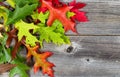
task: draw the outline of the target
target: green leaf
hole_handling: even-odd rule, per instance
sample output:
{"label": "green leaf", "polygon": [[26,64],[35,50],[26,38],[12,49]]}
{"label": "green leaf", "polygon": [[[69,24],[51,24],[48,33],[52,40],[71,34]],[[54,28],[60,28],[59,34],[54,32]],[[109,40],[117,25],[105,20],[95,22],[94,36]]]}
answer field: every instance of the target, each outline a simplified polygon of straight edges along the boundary
{"label": "green leaf", "polygon": [[5,0],[0,0],[0,2],[4,1]]}
{"label": "green leaf", "polygon": [[38,40],[35,35],[34,37],[30,32],[30,30],[33,30],[38,28],[40,27],[38,27],[32,23],[33,24],[26,23],[22,21],[20,21],[15,24],[15,28],[19,29],[18,30],[18,36],[17,34],[19,42],[23,37],[24,35],[26,38],[26,43],[32,46],[33,46],[37,45],[34,43],[39,41]]}
{"label": "green leaf", "polygon": [[35,10],[38,4],[37,3],[31,4],[29,4],[25,2],[27,4],[24,4],[24,1],[26,0],[16,0],[18,1],[16,5],[15,9],[12,13],[12,11],[9,11],[8,19],[6,23],[6,25],[8,25],[14,23],[19,20],[25,18],[26,16],[31,14],[32,12],[33,14],[33,10]]}
{"label": "green leaf", "polygon": [[37,2],[37,5],[39,0],[14,0],[15,4],[20,6],[21,7],[22,7],[27,4],[31,5],[32,4],[36,4]]}
{"label": "green leaf", "polygon": [[32,16],[33,19],[38,19],[42,22],[40,23],[44,23],[44,25],[49,16],[49,11],[48,11],[44,13],[42,12],[38,13],[34,13]]}
{"label": "green leaf", "polygon": [[50,27],[42,26],[41,28],[41,25],[39,29],[37,29],[37,33],[38,31],[40,35],[39,40],[41,42],[45,41],[44,40],[49,43],[50,42],[54,42],[52,43],[59,45],[68,43],[66,44],[69,44],[70,43],[69,38],[66,36],[65,36],[63,27],[61,23],[59,23],[61,22],[57,20],[55,21],[54,21],[53,25]]}
{"label": "green leaf", "polygon": [[20,62],[20,60],[16,59],[14,59],[11,63],[16,65],[17,66],[10,70],[9,76],[11,77],[15,77],[13,76],[18,75],[21,77],[29,77],[27,72],[25,71],[29,70],[29,68],[24,62]]}
{"label": "green leaf", "polygon": [[7,38],[7,36],[5,34],[4,37],[0,38],[0,63],[10,62],[11,60],[11,53],[10,55],[11,49],[10,48],[6,48],[5,46]]}
{"label": "green leaf", "polygon": [[75,13],[73,12],[68,11],[66,15],[67,15],[68,19],[69,18],[75,15]]}

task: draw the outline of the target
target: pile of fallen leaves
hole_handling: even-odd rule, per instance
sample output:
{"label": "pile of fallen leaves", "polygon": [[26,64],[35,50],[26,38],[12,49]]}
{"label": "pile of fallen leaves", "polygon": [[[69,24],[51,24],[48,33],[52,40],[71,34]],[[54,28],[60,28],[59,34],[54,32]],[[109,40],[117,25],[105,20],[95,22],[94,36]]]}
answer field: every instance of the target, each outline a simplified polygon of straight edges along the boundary
{"label": "pile of fallen leaves", "polygon": [[[31,59],[34,59],[34,70],[35,74],[39,69],[41,69],[43,74],[47,74],[51,77],[55,76],[54,75],[54,72],[53,67],[56,66],[52,63],[47,61],[47,58],[51,56],[53,53],[49,51],[40,51],[39,49],[43,47],[43,41],[46,41],[47,43],[51,43],[51,42],[58,45],[66,44],[70,44],[70,40],[69,39],[65,34],[66,31],[70,30],[74,32],[77,32],[75,28],[76,24],[74,23],[77,21],[81,22],[85,22],[87,21],[87,17],[85,16],[85,12],[79,10],[82,8],[86,5],[86,4],[78,2],[75,0],[69,3],[60,2],[59,0],[0,0],[0,24],[3,25],[4,29],[0,34],[0,64],[9,63],[9,64],[13,64],[15,67],[10,70],[10,77],[14,77],[17,73],[18,75],[19,73],[20,77],[28,77],[26,70],[29,70],[29,68],[26,64],[26,59],[28,63],[29,61],[30,63]],[[27,52],[25,60],[20,54],[20,49],[22,48],[25,47]],[[14,39],[15,43],[11,45],[11,44]]]}

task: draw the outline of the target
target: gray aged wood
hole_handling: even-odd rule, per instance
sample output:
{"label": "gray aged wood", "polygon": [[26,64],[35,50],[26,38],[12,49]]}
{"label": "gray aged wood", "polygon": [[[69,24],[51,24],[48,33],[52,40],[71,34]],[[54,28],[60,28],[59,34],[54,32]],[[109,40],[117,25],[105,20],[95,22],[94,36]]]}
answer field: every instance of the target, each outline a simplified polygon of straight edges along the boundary
{"label": "gray aged wood", "polygon": [[[54,52],[54,56],[49,59],[52,62],[56,65],[55,70],[55,77],[120,77],[120,0],[75,0],[78,1],[84,2],[88,5],[84,8],[80,10],[82,10],[87,12],[87,17],[88,15],[89,22],[82,23],[78,23],[77,25],[77,29],[80,34],[78,34],[78,35],[70,31],[66,33],[70,38],[72,43],[72,45],[66,45],[58,46],[51,44],[45,44],[45,48],[41,50],[49,50]],[[46,77],[48,76],[42,76],[41,74],[39,71],[35,76],[31,70],[31,77],[41,77],[39,76]],[[66,2],[71,1],[73,0],[64,0]]]}
{"label": "gray aged wood", "polygon": [[[82,35],[120,35],[119,33],[120,31],[120,26],[119,28],[120,22],[119,24],[120,18],[120,1],[118,0],[117,1],[111,0],[101,0],[97,1],[91,0],[81,0],[87,3],[87,6],[83,9],[82,10],[87,12],[87,17],[88,15],[89,22],[85,23],[81,23],[77,24],[77,28],[78,32]],[[75,34],[71,32],[70,32],[67,34]]]}

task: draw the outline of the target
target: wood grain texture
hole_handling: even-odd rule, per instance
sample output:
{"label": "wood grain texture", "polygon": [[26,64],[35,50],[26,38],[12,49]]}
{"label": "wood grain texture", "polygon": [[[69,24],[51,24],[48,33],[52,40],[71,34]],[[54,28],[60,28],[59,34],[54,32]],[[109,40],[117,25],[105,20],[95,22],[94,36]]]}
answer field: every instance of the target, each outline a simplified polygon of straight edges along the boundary
{"label": "wood grain texture", "polygon": [[[107,1],[101,0],[97,1],[91,0],[92,1],[88,0],[83,0],[83,2],[86,2],[87,6],[81,10],[87,12],[87,17],[88,15],[89,22],[83,23],[78,23],[76,29],[77,27],[77,29],[81,36],[82,35],[120,35],[119,33],[120,31],[120,26],[119,28],[120,22],[120,1],[110,0],[105,0]],[[74,34],[75,36],[75,33],[69,32],[66,34]]]}
{"label": "wood grain texture", "polygon": [[[52,62],[56,65],[55,70],[55,77],[120,77],[120,0],[75,0],[78,1],[84,2],[88,5],[84,8],[80,10],[87,12],[87,17],[88,15],[89,22],[83,23],[77,23],[77,27],[76,27],[79,33],[78,35],[70,31],[66,33],[70,38],[72,43],[72,45],[66,45],[58,46],[51,44],[49,44],[45,43],[44,47],[45,48],[41,50],[47,50],[52,51],[54,52],[54,56],[49,59]],[[46,77],[48,76],[42,76],[41,74],[40,72],[35,75],[33,74],[32,69],[30,73],[32,75],[29,77],[41,77],[39,76]],[[64,0],[64,2],[68,2],[73,0]]]}
{"label": "wood grain texture", "polygon": [[[72,44],[72,45],[66,45],[58,46],[49,44],[45,44],[44,49],[41,50],[47,50],[52,51],[56,54],[55,55],[63,54],[61,55],[72,55],[76,57],[93,57],[97,58],[110,59],[114,59],[119,60],[120,58],[120,36],[70,36],[70,37]],[[70,50],[72,51],[69,54],[67,51],[69,47],[73,46],[72,47],[74,48]]]}
{"label": "wood grain texture", "polygon": [[[46,50],[53,51],[54,53],[54,55],[48,60],[52,62],[57,66],[54,68],[56,72],[55,73],[55,77],[120,77],[120,40],[120,36],[70,36],[70,37],[72,44],[72,45],[69,45],[57,46],[49,44],[45,44],[46,47],[42,50]],[[31,72],[31,77],[37,77],[42,76],[40,72],[35,75],[34,75],[32,71]],[[67,53],[67,48],[69,48],[71,46],[74,48],[71,51],[71,53]],[[44,76],[42,77],[46,77],[48,76]]]}
{"label": "wood grain texture", "polygon": [[[77,58],[70,56],[57,55],[57,56],[52,57],[50,60],[54,62],[56,65],[56,67],[54,68],[56,72],[55,73],[55,77],[119,77],[120,75],[120,62],[116,61],[109,60],[111,61],[106,60],[96,59],[91,57],[87,57]],[[46,76],[42,76],[40,72],[35,75],[34,75],[31,70],[31,74],[33,74],[29,77],[37,77],[41,76],[44,77],[48,77]]]}

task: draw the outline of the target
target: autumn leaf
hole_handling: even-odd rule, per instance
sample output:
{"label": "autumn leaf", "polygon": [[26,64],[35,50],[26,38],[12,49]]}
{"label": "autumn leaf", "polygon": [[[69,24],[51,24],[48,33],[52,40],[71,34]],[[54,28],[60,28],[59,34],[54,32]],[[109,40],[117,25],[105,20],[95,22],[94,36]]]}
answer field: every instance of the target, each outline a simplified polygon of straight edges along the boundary
{"label": "autumn leaf", "polygon": [[6,0],[8,4],[14,8],[15,8],[15,4],[14,0]]}
{"label": "autumn leaf", "polygon": [[[70,44],[70,41],[68,37],[64,35],[66,34],[64,34],[65,32],[62,25],[60,21],[56,20],[55,20],[51,27],[47,26],[41,26],[40,24],[39,28],[34,32],[37,32],[39,35],[40,33],[39,40],[41,43],[41,48],[42,46],[43,41],[45,41],[49,43],[51,42],[57,45],[66,44]],[[54,38],[53,39],[53,37],[54,37]]]}
{"label": "autumn leaf", "polygon": [[45,24],[47,19],[48,19],[49,15],[49,12],[47,10],[44,14],[43,12],[38,13],[34,12],[36,13],[33,13],[32,18],[35,20],[40,20],[42,22],[39,22]]}
{"label": "autumn leaf", "polygon": [[[59,45],[64,44],[70,44],[70,40],[65,34],[66,31],[71,30],[76,33],[75,24],[76,26],[75,21],[85,22],[88,20],[85,14],[86,13],[80,10],[80,9],[86,6],[86,4],[78,2],[75,1],[77,0],[74,0],[68,4],[60,1],[61,0],[0,0],[1,1],[0,4],[0,21],[2,20],[3,25],[7,25],[7,29],[5,29],[8,35],[8,38],[6,35],[5,38],[3,33],[2,32],[2,37],[0,37],[0,63],[9,63],[17,66],[13,68],[8,72],[10,72],[9,76],[12,77],[14,77],[16,74],[20,76],[21,77],[29,77],[28,73],[27,75],[27,70],[29,70],[29,67],[25,64],[26,59],[22,60],[21,60],[18,50],[19,50],[21,46],[25,46],[27,50],[27,54],[26,56],[28,63],[32,58],[34,61],[34,73],[38,72],[40,68],[43,74],[46,74],[50,76],[50,77],[54,77],[54,72],[53,68],[55,65],[47,60],[53,53],[48,51],[42,52],[38,49],[42,48],[43,42],[52,43]],[[13,46],[12,40],[14,39],[15,41]],[[11,44],[12,42],[12,45],[9,44]],[[30,19],[30,23],[29,21]]]}
{"label": "autumn leaf", "polygon": [[50,52],[45,52],[36,56],[36,60],[34,66],[34,72],[36,73],[40,67],[41,69],[42,67],[42,72],[43,74],[47,74],[51,77],[54,77],[54,73],[53,75],[54,70],[51,68],[54,67],[54,64],[49,62],[46,60],[48,57],[52,55],[52,53]]}
{"label": "autumn leaf", "polygon": [[[21,57],[18,55],[17,54],[17,58],[13,59],[11,57],[11,52],[12,48],[7,48],[5,47],[7,38],[7,35],[4,34],[3,36],[5,36],[0,38],[0,71],[1,69],[0,73],[9,71],[10,72],[9,75],[10,77],[14,77],[17,73],[18,75],[19,73],[20,77],[28,77],[28,75],[26,71],[30,68],[28,66],[24,64],[25,62],[25,60]],[[2,66],[1,65],[2,64],[5,63],[7,63]]]}
{"label": "autumn leaf", "polygon": [[14,68],[10,70],[9,76],[12,77],[16,76],[14,75],[19,75],[19,77],[29,77],[27,72],[30,68],[25,64],[25,61],[21,60],[17,57],[17,58],[11,61],[11,64],[13,64],[17,66],[15,67]]}
{"label": "autumn leaf", "polygon": [[60,7],[66,5],[65,3],[61,2],[58,0],[48,0],[46,1],[52,2],[52,6],[56,7]]}
{"label": "autumn leaf", "polygon": [[6,50],[6,46],[4,45],[6,45],[7,35],[4,34],[3,37],[0,37],[0,63],[4,63],[12,61],[11,60],[11,54],[10,53],[11,51],[10,50],[12,49],[8,48]]}
{"label": "autumn leaf", "polygon": [[30,23],[32,24],[28,23],[22,21],[20,21],[15,24],[15,28],[18,29],[18,35],[17,33],[18,39],[20,42],[21,40],[25,35],[26,40],[25,43],[31,45],[31,46],[35,46],[36,44],[34,43],[39,42],[37,38],[35,37],[37,36],[32,35],[30,32],[30,30],[33,30],[39,28],[37,26],[32,23]]}
{"label": "autumn leaf", "polygon": [[59,20],[55,20],[52,24],[52,26],[49,26],[51,27],[45,25],[46,19],[48,19],[49,13],[48,11],[44,13],[43,12],[39,13],[36,13],[32,15],[33,19],[37,20],[37,18],[40,22],[41,21],[38,25],[39,29],[38,27],[35,31],[34,29],[34,32],[39,34],[41,36],[37,36],[39,37],[39,41],[42,48],[42,44],[44,40],[45,41],[49,43],[50,42],[51,42],[58,45],[65,44],[70,44],[70,41],[68,37],[64,35],[66,34],[64,34],[65,32],[62,24]]}
{"label": "autumn leaf", "polygon": [[13,64],[6,63],[4,64],[0,64],[0,74],[3,73],[10,71],[10,70],[16,66],[17,65]]}
{"label": "autumn leaf", "polygon": [[53,54],[50,52],[37,53],[37,51],[39,47],[39,46],[36,45],[35,47],[31,47],[28,45],[26,45],[26,47],[28,51],[27,57],[28,59],[32,56],[33,56],[35,60],[34,69],[34,73],[35,73],[41,68],[42,68],[42,72],[43,74],[47,74],[51,77],[54,77],[54,73],[52,72],[54,72],[52,68],[53,66],[54,68],[54,64],[47,61],[47,58],[51,56]]}
{"label": "autumn leaf", "polygon": [[75,23],[69,19],[67,18],[66,14],[69,10],[70,12],[70,9],[73,7],[65,6],[57,8],[53,7],[51,2],[49,1],[41,0],[42,4],[41,2],[41,8],[47,7],[47,9],[48,9],[50,13],[47,23],[48,26],[51,26],[54,21],[57,20],[58,20],[63,24],[65,31],[72,30],[74,32],[76,32],[75,25]]}
{"label": "autumn leaf", "polygon": [[75,15],[70,18],[74,21],[77,20],[80,22],[84,22],[88,21],[87,16],[86,18],[86,13],[82,11],[78,10],[86,6],[86,4],[84,3],[76,2],[76,0],[75,0],[71,2],[70,1],[69,6],[70,6],[74,7],[70,9],[70,11],[75,13]]}
{"label": "autumn leaf", "polygon": [[76,14],[73,12],[68,11],[66,15],[67,15],[68,18],[70,18],[74,16]]}
{"label": "autumn leaf", "polygon": [[9,48],[11,43],[14,38],[15,42],[17,39],[16,40],[17,36],[16,34],[17,30],[15,29],[10,30],[12,31],[7,32],[8,37],[6,41],[6,47]]}
{"label": "autumn leaf", "polygon": [[16,22],[17,21],[18,21],[24,18],[28,15],[32,14],[33,12],[33,10],[35,10],[38,4],[36,3],[29,4],[29,0],[28,2],[25,0],[18,0],[20,1],[16,0],[15,0],[16,6],[14,11],[9,11],[8,14],[8,19],[6,23],[6,25],[8,25]]}

